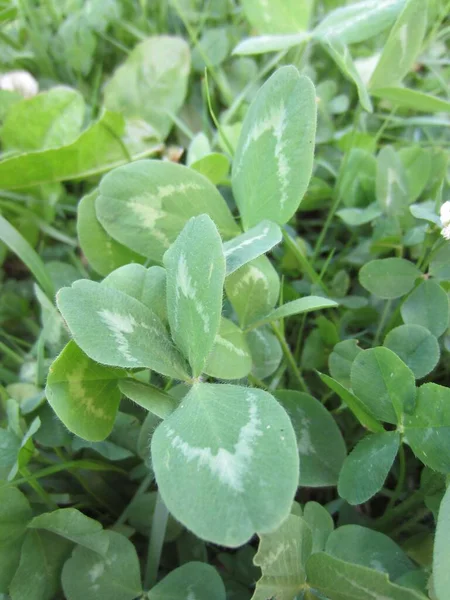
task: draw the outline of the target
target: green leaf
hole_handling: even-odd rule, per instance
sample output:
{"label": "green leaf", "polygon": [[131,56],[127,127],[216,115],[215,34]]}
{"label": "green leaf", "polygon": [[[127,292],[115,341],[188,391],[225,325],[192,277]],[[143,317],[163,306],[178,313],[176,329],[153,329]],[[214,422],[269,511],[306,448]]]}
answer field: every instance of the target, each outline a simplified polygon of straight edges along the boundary
{"label": "green leaf", "polygon": [[172,343],[162,322],[151,310],[135,299],[119,291],[88,280],[81,280],[74,283],[71,288],[62,288],[57,295],[57,304],[77,344],[91,359],[103,364],[128,368],[146,367],[168,376],[183,379],[187,376],[183,359]]}
{"label": "green leaf", "polygon": [[48,148],[64,146],[71,143],[78,137],[83,123],[85,108],[83,97],[80,93],[72,89],[60,86],[56,87],[13,105],[9,111],[1,130],[1,137],[4,150],[39,151]]}
{"label": "green leaf", "polygon": [[59,418],[70,431],[83,438],[92,441],[104,440],[111,432],[120,402],[121,395],[117,385],[117,380],[126,375],[123,371],[103,366],[90,359],[72,340],[67,345],[50,367],[46,389],[47,400]]}
{"label": "green leaf", "polygon": [[387,574],[391,580],[395,580],[416,568],[413,563],[399,545],[382,533],[359,525],[351,524],[342,526],[332,532],[328,538],[325,550],[329,554],[346,562],[365,566]]}
{"label": "green leaf", "polygon": [[119,388],[121,393],[145,409],[163,419],[170,415],[176,409],[176,402],[167,394],[163,392],[158,388],[154,386],[145,384],[135,380],[129,379],[123,379],[119,384]]}
{"label": "green leaf", "polygon": [[172,114],[176,114],[183,104],[186,95],[188,79],[190,68],[190,53],[188,45],[182,38],[169,36],[153,36],[136,45],[128,56],[126,61],[116,70],[104,90],[104,98],[105,106],[111,110],[121,112],[128,118],[142,119],[151,125],[155,132],[157,138],[162,140],[166,138],[172,126]]}
{"label": "green leaf", "polygon": [[296,314],[303,314],[326,308],[330,308],[338,306],[338,303],[330,299],[317,296],[307,296],[284,304],[263,317],[250,324],[251,328],[259,327],[263,325],[271,323]]}
{"label": "green leaf", "polygon": [[347,406],[362,425],[372,432],[383,432],[384,428],[381,424],[358,397],[353,394],[338,381],[327,375],[319,372],[320,379],[332,390],[336,393]]}
{"label": "green leaf", "polygon": [[214,186],[206,179],[195,171],[171,162],[145,160],[132,163],[115,170],[103,178],[99,188],[100,194],[96,201],[97,217],[108,234],[125,246],[155,261],[161,262],[164,252],[177,237],[189,219],[204,213],[209,215],[225,239],[238,234],[239,230],[223,198]]}
{"label": "green leaf", "polygon": [[263,254],[269,251],[282,240],[281,230],[276,224],[269,221],[264,221],[243,234],[223,244],[224,255],[226,259],[227,275],[229,275],[244,265]]}
{"label": "green leaf", "polygon": [[391,431],[387,432],[371,434],[362,439],[355,447],[346,459],[343,465],[339,478],[338,489],[339,495],[353,505],[361,504],[367,501],[381,489],[388,475],[397,454],[400,443],[400,435],[396,432]]}
{"label": "green leaf", "polygon": [[415,405],[416,391],[414,374],[395,353],[387,348],[378,347],[362,351],[356,356],[351,368],[351,383],[353,391],[375,417],[379,420],[394,424],[400,421],[404,412],[411,413]]}
{"label": "green leaf", "polygon": [[312,550],[312,537],[310,529],[305,520],[301,517],[291,514],[278,529],[273,532],[261,535],[258,551],[254,558],[254,563],[262,569],[262,576],[256,584],[256,588],[251,600],[264,600],[274,597],[284,600],[294,600],[303,588],[306,580],[305,564]]}
{"label": "green leaf", "polygon": [[220,325],[223,289],[226,265],[220,236],[215,225],[207,215],[190,218],[176,240],[164,256],[164,264],[167,270],[167,302],[169,322],[173,339],[188,360],[192,369],[193,377],[198,377],[202,372],[208,355],[212,349]]}
{"label": "green leaf", "polygon": [[182,598],[186,597],[186,593],[196,600],[225,600],[225,589],[222,581],[216,570],[210,565],[200,562],[190,562],[172,571],[166,577],[150,590],[148,597],[149,600],[172,600],[176,598]]}
{"label": "green leaf", "polygon": [[10,585],[11,600],[52,600],[57,597],[61,587],[60,579],[63,566],[71,551],[72,544],[65,539],[44,531],[28,531],[22,547],[19,565]]}
{"label": "green leaf", "polygon": [[429,272],[430,275],[440,280],[450,281],[450,244],[444,243],[440,249],[434,254],[432,260],[430,261]]}
{"label": "green leaf", "polygon": [[259,379],[263,379],[273,374],[280,364],[283,354],[281,344],[268,325],[263,327],[254,329],[246,333],[246,340],[251,353],[252,363],[252,374]]}
{"label": "green leaf", "polygon": [[448,567],[450,559],[450,488],[449,486],[442,500],[440,505],[435,537],[433,555],[433,580],[434,586],[438,600],[445,600],[450,588],[450,571]]}
{"label": "green leaf", "polygon": [[164,268],[157,266],[146,268],[139,264],[129,264],[121,267],[110,273],[100,284],[120,291],[136,299],[154,312],[163,322],[167,322],[166,278],[166,272]]}
{"label": "green leaf", "polygon": [[313,32],[315,37],[321,40],[331,38],[338,38],[341,42],[350,44],[365,41],[377,35],[389,27],[403,8],[406,0],[364,0],[345,6],[337,8],[329,13],[319,24]]}
{"label": "green leaf", "polygon": [[100,554],[105,554],[108,548],[109,542],[108,536],[99,522],[86,516],[75,508],[63,508],[34,517],[28,525],[29,528],[46,530]]}
{"label": "green leaf", "polygon": [[417,57],[422,49],[422,45],[427,26],[427,0],[407,0],[405,5],[394,26],[391,30],[388,38],[383,47],[382,53],[369,83],[369,87],[373,89],[398,85],[412,68]]}
{"label": "green leaf", "polygon": [[215,338],[213,348],[208,356],[206,364],[204,368],[205,373],[217,379],[240,379],[247,376],[251,370],[252,366],[252,359],[249,348],[247,344],[244,332],[232,322],[222,317],[219,330]]}
{"label": "green leaf", "polygon": [[337,485],[339,473],[346,456],[346,447],[340,431],[329,411],[317,400],[308,394],[294,391],[277,391],[275,395],[287,412],[291,420],[297,439],[297,443],[300,460],[300,485],[304,487],[315,487]]}
{"label": "green leaf", "polygon": [[363,208],[345,208],[338,210],[336,214],[346,224],[351,227],[357,227],[371,222],[382,215],[382,212],[377,203],[373,203]]}
{"label": "green leaf", "polygon": [[39,256],[25,239],[4,217],[0,215],[0,240],[13,252],[21,259],[30,270],[40,286],[49,299],[53,301],[54,293],[54,288],[53,283],[48,273],[44,264]]}
{"label": "green leaf", "polygon": [[[409,193],[408,203],[410,204],[410,213],[411,211],[411,203],[419,199],[426,187],[430,179],[433,158],[431,154],[428,150],[412,144],[411,146],[400,149],[398,153],[406,171],[407,186]],[[435,205],[433,210],[436,211]]]}
{"label": "green leaf", "polygon": [[321,39],[321,43],[332,59],[334,60],[344,76],[355,84],[357,88],[359,100],[362,106],[366,111],[371,112],[373,110],[371,101],[366,86],[356,68],[353,61],[349,48],[339,38],[333,37],[329,37]]}
{"label": "green leaf", "polygon": [[437,471],[446,474],[450,473],[450,389],[433,383],[428,383],[421,386],[418,390],[416,408],[413,415],[407,415],[404,422],[406,440],[415,454],[424,464]]}
{"label": "green leaf", "polygon": [[[100,174],[113,168],[129,162],[130,156],[121,138],[124,132],[124,121],[122,115],[104,110],[99,119],[82,132],[78,138],[69,145],[59,148],[41,150],[7,158],[0,162],[0,177],[2,188],[9,190],[23,188],[45,183],[85,178]],[[145,155],[151,154],[157,147],[156,146],[146,148]]]}
{"label": "green leaf", "polygon": [[93,269],[102,276],[106,276],[112,271],[123,265],[126,265],[133,262],[145,262],[144,258],[118,242],[108,235],[97,220],[95,209],[95,202],[99,193],[97,189],[92,192],[84,196],[78,204],[77,221],[77,231],[80,245],[84,255]]}
{"label": "green leaf", "polygon": [[408,588],[400,586],[389,581],[388,575],[364,566],[352,564],[323,553],[316,553],[311,556],[307,563],[306,568],[309,585],[325,595],[330,600],[373,600],[377,599],[402,600],[425,600],[425,596],[418,592]]}
{"label": "green leaf", "polygon": [[111,531],[105,532],[109,539],[108,549],[104,557],[82,546],[76,546],[71,558],[65,563],[62,574],[62,584],[67,600],[97,600],[102,597],[111,600],[132,600],[141,594],[140,572],[138,556],[132,543],[122,535]]}
{"label": "green leaf", "polygon": [[357,339],[350,339],[337,343],[334,347],[329,357],[329,368],[331,376],[346,388],[350,388],[351,386],[350,376],[352,363],[356,357],[362,350],[358,345]]}
{"label": "green leaf", "polygon": [[327,509],[317,502],[311,501],[305,504],[303,518],[308,525],[312,533],[312,539],[313,543],[311,552],[313,553],[323,551],[328,539],[334,528],[334,524],[333,519]]}
{"label": "green leaf", "polygon": [[426,328],[419,325],[402,325],[390,331],[386,337],[384,342],[384,346],[395,352],[412,371],[416,379],[422,378],[432,371],[436,366],[439,361],[440,355],[440,351],[438,342],[435,336],[429,332]]}
{"label": "green leaf", "polygon": [[205,28],[202,33],[192,52],[192,64],[195,71],[203,73],[206,68],[212,68],[217,67],[223,63],[229,54],[229,31],[224,27],[216,27],[212,28]]}
{"label": "green leaf", "polygon": [[440,285],[431,280],[425,280],[411,293],[401,306],[401,315],[405,324],[411,325],[421,325],[430,331],[434,336],[438,337],[444,333],[447,329],[449,324],[449,303],[447,295]]}
{"label": "green leaf", "polygon": [[21,446],[21,440],[14,432],[0,428],[0,480],[6,480],[8,477],[16,462]]}
{"label": "green leaf", "polygon": [[26,531],[27,522],[32,518],[32,512],[27,499],[18,489],[14,487],[7,488],[0,489],[0,593],[7,594],[9,585],[19,564],[22,544]]}
{"label": "green leaf", "polygon": [[209,154],[190,164],[190,168],[196,171],[208,179],[212,184],[217,185],[226,181],[230,166],[230,160],[223,154],[214,152]]}
{"label": "green leaf", "polygon": [[377,259],[369,262],[360,269],[359,276],[359,280],[362,286],[371,293],[376,296],[385,299],[393,299],[398,298],[408,293],[414,286],[415,281],[422,274],[414,264],[407,260],[400,258],[387,258],[385,259]]}
{"label": "green leaf", "polygon": [[253,28],[258,32],[270,34],[275,33],[296,33],[308,29],[309,22],[312,15],[314,4],[314,0],[304,0],[300,3],[295,0],[280,0],[275,4],[261,0],[243,0],[242,4],[245,15]]}
{"label": "green leaf", "polygon": [[222,545],[235,547],[244,543],[256,532],[263,533],[274,530],[288,516],[298,483],[299,464],[294,431],[286,413],[271,395],[259,389],[249,389],[230,385],[196,384],[182,401],[178,409],[158,426],[152,439],[152,458],[159,492],[172,515],[200,538]]}
{"label": "green leaf", "polygon": [[226,294],[238,316],[240,326],[244,329],[248,324],[265,315],[274,307],[278,299],[280,288],[279,275],[266,256],[261,256],[248,263],[226,278],[225,283]]}
{"label": "green leaf", "polygon": [[244,229],[248,229],[267,219],[282,225],[288,221],[297,209],[305,193],[311,176],[313,160],[316,123],[316,113],[315,90],[311,81],[305,76],[300,76],[296,68],[292,66],[286,66],[277,70],[260,89],[246,114],[235,155],[232,173],[232,188],[242,218]]}
{"label": "green leaf", "polygon": [[304,32],[290,34],[268,35],[257,36],[244,39],[234,48],[233,53],[235,55],[255,55],[270,52],[276,52],[289,49],[309,40],[311,36],[308,32]]}
{"label": "green leaf", "polygon": [[384,146],[380,152],[377,159],[376,190],[377,201],[383,212],[389,216],[402,216],[407,212],[410,199],[410,191],[408,188],[408,181],[405,168],[398,153],[394,150],[392,146]]}
{"label": "green leaf", "polygon": [[400,87],[381,87],[370,91],[373,96],[389,101],[394,105],[415,110],[429,113],[450,112],[450,102],[442,98],[427,94],[421,91]]}

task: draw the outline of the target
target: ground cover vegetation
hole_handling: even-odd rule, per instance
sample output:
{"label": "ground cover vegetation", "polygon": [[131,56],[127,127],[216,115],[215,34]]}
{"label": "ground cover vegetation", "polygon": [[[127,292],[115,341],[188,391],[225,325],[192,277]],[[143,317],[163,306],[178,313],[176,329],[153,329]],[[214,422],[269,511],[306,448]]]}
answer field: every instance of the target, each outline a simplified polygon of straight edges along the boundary
{"label": "ground cover vegetation", "polygon": [[154,600],[446,600],[450,599],[450,327],[449,64],[450,4],[447,0],[154,0],[0,0],[0,354],[0,598],[7,600],[132,600],[139,597]]}

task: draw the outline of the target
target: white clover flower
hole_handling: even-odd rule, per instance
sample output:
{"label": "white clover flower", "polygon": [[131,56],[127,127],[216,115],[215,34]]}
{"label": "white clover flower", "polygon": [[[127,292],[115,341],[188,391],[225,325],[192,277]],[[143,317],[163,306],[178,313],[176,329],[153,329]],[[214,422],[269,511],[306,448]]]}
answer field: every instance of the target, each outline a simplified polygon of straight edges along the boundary
{"label": "white clover flower", "polygon": [[450,201],[446,201],[440,208],[440,216],[442,227],[441,234],[446,240],[450,240]]}
{"label": "white clover flower", "polygon": [[36,80],[29,72],[21,70],[16,70],[0,75],[0,89],[2,90],[13,91],[19,93],[25,98],[29,98],[36,95],[39,90],[39,86]]}

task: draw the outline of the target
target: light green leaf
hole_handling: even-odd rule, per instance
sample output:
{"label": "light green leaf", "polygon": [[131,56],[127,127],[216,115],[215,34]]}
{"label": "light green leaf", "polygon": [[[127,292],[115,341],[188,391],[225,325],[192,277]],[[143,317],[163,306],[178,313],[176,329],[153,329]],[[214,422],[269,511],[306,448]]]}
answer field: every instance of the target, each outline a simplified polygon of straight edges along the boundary
{"label": "light green leaf", "polygon": [[445,474],[450,473],[450,389],[430,382],[421,386],[418,390],[416,408],[413,415],[407,415],[405,421],[405,434],[406,440],[417,457],[426,465],[435,470]]}
{"label": "light green leaf", "polygon": [[137,252],[155,261],[162,261],[163,254],[177,237],[189,219],[204,213],[209,215],[225,239],[238,234],[239,230],[223,198],[214,186],[200,174],[193,170],[172,162],[146,160],[136,162],[115,170],[103,178],[99,188],[100,194],[96,201],[97,216],[101,224],[114,239]]}
{"label": "light green leaf", "polygon": [[389,27],[403,8],[406,0],[362,0],[362,1],[338,8],[328,14],[319,24],[313,32],[315,37],[321,40],[332,38],[338,38],[344,43],[350,44],[365,41],[377,35]]}
{"label": "light green leaf", "polygon": [[4,429],[0,429],[0,480],[6,480],[8,477],[16,462],[21,446],[21,440],[14,432]]}
{"label": "light green leaf", "polygon": [[360,269],[359,276],[359,280],[362,286],[371,293],[378,297],[386,299],[393,299],[401,297],[411,291],[417,278],[422,274],[419,270],[412,262],[405,259],[399,258],[387,258],[385,259],[378,259],[368,262]]}
{"label": "light green leaf", "polygon": [[328,539],[325,550],[330,555],[347,562],[368,567],[388,574],[390,579],[395,580],[416,568],[413,563],[408,557],[401,547],[386,535],[377,531],[359,525],[351,524],[342,526],[332,532]]}
{"label": "light green leaf", "polygon": [[[41,150],[7,158],[0,162],[0,177],[2,189],[18,189],[45,183],[85,178],[100,174],[113,168],[129,162],[130,156],[121,138],[124,132],[124,121],[122,115],[104,110],[97,121],[84,130],[76,140],[70,144],[61,148]],[[156,146],[149,146],[143,154],[148,155],[155,151]]]}
{"label": "light green leaf", "polygon": [[82,352],[75,343],[71,340],[50,367],[46,389],[47,400],[59,418],[70,431],[85,439],[92,441],[104,440],[111,432],[117,412],[121,396],[117,386],[117,380],[126,375],[122,370],[106,367],[95,362]]}
{"label": "light green leaf", "polygon": [[336,214],[348,225],[352,227],[360,226],[369,223],[382,215],[382,211],[376,203],[373,203],[368,206],[363,208],[345,208],[338,210]]}
{"label": "light green leaf", "polygon": [[444,333],[447,329],[449,324],[449,301],[447,295],[440,285],[431,280],[425,280],[411,293],[401,306],[401,315],[405,324],[421,325],[430,331],[434,336],[438,337]]}
{"label": "light green leaf", "polygon": [[187,376],[183,359],[172,343],[162,322],[151,310],[135,299],[119,291],[88,280],[81,280],[74,283],[71,288],[62,288],[57,294],[57,304],[77,344],[91,359],[103,364],[128,368],[146,367],[168,376],[182,379]]}
{"label": "light green leaf", "polygon": [[273,374],[280,364],[283,356],[282,349],[279,341],[274,334],[269,326],[262,326],[264,327],[254,329],[246,333],[246,340],[251,353],[252,363],[252,374],[259,379],[264,379]]}
{"label": "light green leaf", "polygon": [[252,367],[252,359],[249,348],[247,344],[244,332],[231,321],[222,317],[219,330],[215,338],[213,348],[208,356],[206,364],[204,368],[205,373],[217,379],[240,379],[247,376]]}
{"label": "light green leaf", "polygon": [[436,337],[425,328],[419,325],[412,325],[408,324],[397,327],[390,331],[386,337],[384,342],[384,346],[395,352],[412,371],[417,379],[423,378],[434,369],[439,361],[440,355],[439,345]]}
{"label": "light green leaf", "polygon": [[448,594],[450,587],[450,572],[449,568],[450,560],[450,486],[446,492],[442,500],[440,505],[435,537],[433,555],[433,581],[438,600],[445,600]]}
{"label": "light green leaf", "polygon": [[134,262],[140,263],[146,261],[144,258],[118,242],[109,236],[97,220],[95,209],[95,202],[98,196],[98,189],[84,196],[78,204],[77,221],[77,231],[80,245],[84,255],[93,269],[98,273],[105,276],[118,267]]}
{"label": "light green leaf", "polygon": [[166,505],[173,516],[199,537],[221,545],[235,547],[245,543],[255,532],[264,533],[274,530],[289,514],[298,482],[299,467],[295,436],[289,417],[275,399],[267,392],[230,385],[196,384],[182,401],[179,408],[157,427],[152,439],[152,459],[159,490]]}
{"label": "light green leaf", "polygon": [[228,30],[224,27],[212,27],[210,28],[205,28],[202,33],[192,52],[192,64],[195,71],[203,73],[206,68],[212,68],[217,67],[223,63],[229,54],[229,39]]}
{"label": "light green leaf", "polygon": [[303,314],[326,308],[330,308],[338,306],[338,303],[330,299],[317,296],[307,296],[292,301],[285,304],[272,311],[262,318],[250,324],[251,329],[263,325],[297,314]]}
{"label": "light green leaf", "polygon": [[384,146],[380,152],[377,159],[376,192],[377,201],[383,212],[389,216],[404,215],[407,211],[410,200],[410,192],[408,188],[408,180],[404,166],[398,153],[394,150],[392,146]]}
{"label": "light green leaf", "polygon": [[315,90],[311,81],[305,76],[300,76],[296,68],[292,66],[286,66],[277,70],[260,89],[246,114],[235,155],[232,173],[232,189],[246,230],[266,219],[273,221],[281,225],[287,222],[297,209],[305,193],[311,176],[313,160],[316,123],[316,111]]}
{"label": "light green leaf", "polygon": [[311,36],[310,33],[304,32],[300,32],[300,33],[272,35],[264,35],[247,38],[243,40],[234,48],[233,53],[235,55],[255,55],[270,52],[276,52],[289,49],[309,40]]}
{"label": "light green leaf", "polygon": [[102,556],[82,546],[76,546],[71,558],[65,563],[62,574],[62,584],[67,600],[97,600],[102,597],[111,600],[132,600],[141,594],[140,571],[138,556],[132,543],[122,535],[111,531],[105,532],[109,539],[109,545],[106,554]]}
{"label": "light green leaf", "polygon": [[427,94],[421,91],[400,87],[381,87],[370,91],[373,96],[389,101],[394,105],[412,109],[418,111],[430,113],[450,112],[450,102],[442,98]]}
{"label": "light green leaf", "polygon": [[0,489],[0,593],[7,594],[9,585],[19,564],[22,544],[26,531],[27,522],[32,518],[32,512],[27,499],[16,487]]}
{"label": "light green leaf", "polygon": [[416,145],[412,145],[400,149],[398,153],[406,171],[407,186],[409,194],[408,203],[410,204],[418,199],[424,191],[429,181],[432,170],[432,155],[428,150]]}
{"label": "light green leaf", "polygon": [[310,528],[302,517],[291,514],[278,529],[273,532],[261,535],[258,551],[254,558],[254,563],[262,569],[262,576],[257,583],[251,600],[264,600],[274,597],[280,600],[294,600],[303,588],[306,581],[305,564],[312,550],[312,537]]}
{"label": "light green leaf", "polygon": [[400,421],[404,412],[410,413],[414,410],[416,394],[414,374],[402,360],[393,352],[387,348],[377,347],[362,351],[357,355],[351,367],[351,385],[353,391],[375,417],[379,420],[394,424]]}
{"label": "light green leaf", "polygon": [[278,0],[276,4],[262,0],[243,0],[242,2],[244,13],[251,25],[256,31],[269,34],[276,33],[296,33],[308,29],[310,18],[311,18],[314,5],[314,0],[303,0],[301,3],[296,0]]}
{"label": "light green leaf", "polygon": [[263,316],[274,307],[278,299],[280,288],[279,275],[266,256],[261,256],[248,263],[226,278],[225,283],[226,294],[238,316],[240,325],[243,329],[250,323]]}
{"label": "light green leaf", "polygon": [[105,87],[104,94],[105,106],[111,110],[122,112],[126,118],[139,118],[144,120],[154,128],[156,136],[162,140],[166,138],[172,126],[171,114],[176,114],[181,107],[185,99],[190,68],[190,51],[187,43],[181,37],[161,36],[153,36],[136,45],[125,61],[115,72]]}
{"label": "light green leaf", "polygon": [[163,419],[170,415],[176,409],[176,402],[167,394],[163,392],[158,388],[154,386],[142,383],[136,380],[128,379],[123,379],[119,384],[119,388],[122,394],[129,398],[134,402]]}
{"label": "light green leaf", "polygon": [[397,454],[400,443],[400,435],[396,432],[391,431],[387,432],[371,434],[362,439],[355,447],[346,459],[344,463],[339,477],[338,488],[339,495],[353,505],[361,504],[367,501],[381,489],[388,475]]}
{"label": "light green leaf", "polygon": [[220,236],[215,225],[207,215],[190,218],[174,243],[164,256],[164,264],[167,270],[167,302],[169,323],[173,339],[188,360],[192,369],[193,377],[198,377],[204,368],[207,357],[212,349],[220,325],[223,289],[226,265]]}
{"label": "light green leaf", "polygon": [[53,283],[45,266],[40,257],[21,234],[0,214],[0,240],[13,252],[21,259],[30,270],[40,286],[49,299],[53,301],[54,293],[54,288]]}
{"label": "light green leaf", "polygon": [[329,388],[335,392],[348,407],[361,424],[370,431],[375,432],[381,432],[385,430],[381,424],[367,408],[362,401],[339,382],[325,374],[319,373],[320,378]]}
{"label": "light green leaf", "polygon": [[329,37],[321,39],[321,43],[330,56],[336,63],[338,67],[346,78],[353,82],[357,88],[359,100],[362,106],[366,111],[371,112],[373,110],[371,101],[365,84],[361,78],[354,64],[349,48],[339,38],[333,37]]}
{"label": "light green leaf", "polygon": [[312,535],[312,548],[311,553],[319,552],[325,549],[325,547],[327,540],[334,528],[334,524],[333,519],[327,509],[317,502],[311,501],[305,504],[303,518],[310,528]]}
{"label": "light green leaf", "polygon": [[325,595],[330,600],[425,600],[425,596],[419,592],[390,582],[387,574],[359,565],[352,564],[323,553],[316,553],[311,556],[307,563],[306,568],[309,585]]}
{"label": "light green leaf", "polygon": [[212,184],[217,185],[227,180],[227,178],[230,166],[230,161],[224,154],[216,153],[211,153],[207,155],[189,165],[191,169],[196,171],[208,179]]}
{"label": "light green leaf", "polygon": [[434,254],[432,259],[430,262],[429,271],[430,275],[440,280],[450,281],[450,244],[444,243],[440,249]]}
{"label": "light green leaf", "polygon": [[226,259],[227,275],[229,275],[244,265],[270,250],[281,241],[282,237],[281,231],[278,225],[269,221],[264,221],[246,232],[229,241],[224,243],[223,247],[224,253]]}
{"label": "light green leaf", "polygon": [[75,508],[63,508],[34,517],[28,525],[29,528],[46,530],[100,554],[104,555],[108,549],[109,541],[107,533],[99,522],[86,516]]}
{"label": "light green leaf", "polygon": [[110,273],[101,283],[101,285],[116,289],[136,299],[154,312],[163,322],[167,322],[166,278],[166,272],[164,268],[157,266],[146,268],[139,264],[129,264],[121,267]]}
{"label": "light green leaf", "polygon": [[318,400],[307,394],[295,391],[277,391],[275,395],[287,412],[291,420],[297,439],[297,443],[300,460],[300,485],[304,487],[315,487],[336,485],[338,480],[339,472],[346,456],[346,446],[338,426],[329,412]]}
{"label": "light green leaf", "polygon": [[11,600],[52,600],[57,597],[61,587],[60,579],[63,566],[70,553],[72,545],[69,541],[45,531],[28,531],[22,547],[19,565],[11,583],[10,590]]}
{"label": "light green leaf", "polygon": [[427,0],[408,0],[390,33],[388,38],[383,47],[383,51],[369,83],[371,89],[394,86],[398,85],[411,69],[422,48],[422,44],[427,26]]}
{"label": "light green leaf", "polygon": [[329,357],[329,368],[331,376],[345,387],[350,389],[351,385],[350,378],[351,367],[353,362],[356,357],[362,350],[358,345],[357,339],[349,339],[338,343],[334,347]]}
{"label": "light green leaf", "polygon": [[4,150],[37,151],[49,148],[55,148],[70,144],[78,137],[83,123],[85,108],[83,97],[80,93],[70,88],[59,86],[13,105],[9,111],[1,129],[1,137]]}
{"label": "light green leaf", "polygon": [[174,570],[149,591],[148,596],[148,600],[173,600],[176,598],[189,598],[190,595],[193,600],[225,600],[226,595],[224,586],[222,581],[216,570],[211,566],[202,562],[190,562]]}

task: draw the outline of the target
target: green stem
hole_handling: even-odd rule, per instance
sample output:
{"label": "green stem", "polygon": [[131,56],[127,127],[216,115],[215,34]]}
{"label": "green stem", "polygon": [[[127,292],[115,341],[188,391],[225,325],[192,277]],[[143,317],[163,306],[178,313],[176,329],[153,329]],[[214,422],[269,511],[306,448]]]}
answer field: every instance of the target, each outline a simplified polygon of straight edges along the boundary
{"label": "green stem", "polygon": [[312,282],[318,285],[322,288],[325,293],[328,293],[327,289],[325,285],[322,281],[319,274],[315,271],[312,265],[306,256],[302,252],[297,244],[285,230],[282,230],[284,240],[287,246],[291,251],[299,264],[300,270],[306,274],[310,278]]}
{"label": "green stem", "polygon": [[392,304],[392,300],[390,300],[386,302],[386,303],[381,316],[376,333],[374,340],[373,347],[377,346],[379,342],[379,340],[384,329],[385,323],[387,319],[388,314]]}
{"label": "green stem", "polygon": [[309,390],[298,368],[294,357],[291,351],[289,346],[286,341],[284,336],[276,325],[271,325],[275,335],[279,341],[282,348],[283,353],[288,364],[290,368],[297,380],[302,390],[309,393]]}
{"label": "green stem", "polygon": [[251,374],[250,373],[247,377],[249,382],[251,383],[253,387],[257,387],[263,389],[263,390],[267,390],[269,389],[267,385],[261,380],[255,376]]}
{"label": "green stem", "polygon": [[[39,496],[48,507],[52,511],[58,508],[58,505],[52,500],[50,496],[39,483],[31,477],[29,481],[29,484]],[[31,472],[26,467],[22,467],[20,470],[21,475],[29,477]]]}
{"label": "green stem", "polygon": [[138,498],[146,492],[148,488],[151,484],[154,478],[153,474],[149,473],[142,481],[131,500],[127,505],[121,514],[118,518],[115,523],[116,526],[125,523],[127,519],[131,509]]}
{"label": "green stem", "polygon": [[164,541],[168,517],[168,511],[158,491],[155,509],[152,520],[152,524],[148,547],[147,561],[145,573],[144,586],[145,589],[150,589],[156,584],[162,549]]}
{"label": "green stem", "polygon": [[405,481],[406,475],[406,467],[405,452],[403,443],[401,443],[399,450],[399,474],[396,486],[393,494],[390,499],[386,508],[386,513],[389,513],[393,508],[400,497],[402,493]]}

